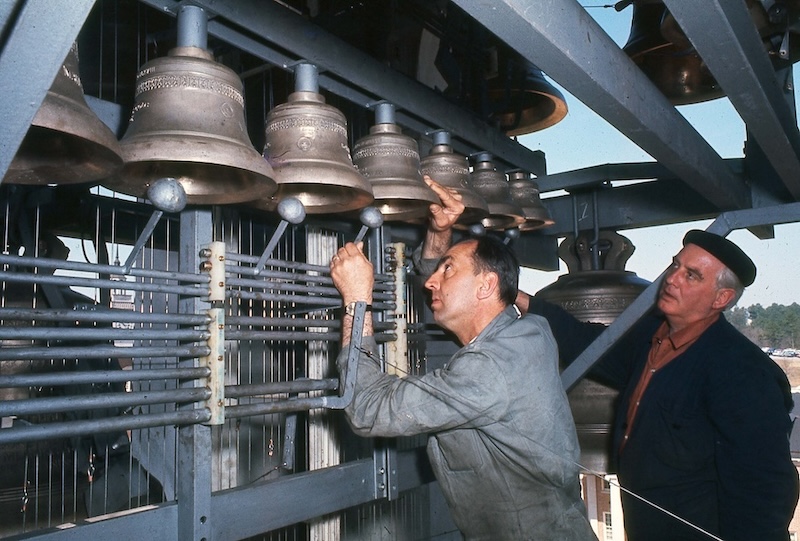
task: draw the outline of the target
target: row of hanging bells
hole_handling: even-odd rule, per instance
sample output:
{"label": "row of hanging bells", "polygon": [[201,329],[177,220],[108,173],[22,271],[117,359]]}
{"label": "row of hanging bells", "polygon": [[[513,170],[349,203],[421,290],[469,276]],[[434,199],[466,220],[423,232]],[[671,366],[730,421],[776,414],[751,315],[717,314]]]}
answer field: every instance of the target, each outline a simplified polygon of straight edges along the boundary
{"label": "row of hanging bells", "polygon": [[356,141],[351,159],[345,116],[319,93],[316,66],[302,61],[295,66],[295,92],[267,114],[263,155],[255,151],[246,131],[243,84],[234,71],[215,61],[205,45],[207,18],[201,7],[183,6],[178,16],[178,45],[165,56],[148,62],[137,73],[135,101],[126,131],[120,142],[87,106],[79,79],[77,47],[72,47],[3,182],[43,184],[98,182],[116,191],[145,199],[150,186],[161,178],[176,178],[186,193],[187,204],[245,204],[273,212],[280,201],[291,196],[301,201],[309,214],[348,213],[373,204],[387,220],[414,222],[422,221],[438,198],[422,179],[423,173],[460,193],[467,209],[461,219],[461,228],[480,221],[487,229],[502,230],[513,227],[528,230],[553,224],[539,198],[538,188],[527,173],[517,173],[512,183],[492,165],[490,154],[478,154],[471,174],[467,158],[453,152],[448,132],[435,132],[431,155],[421,159],[417,142],[404,134],[395,121],[394,105],[383,102],[375,104],[375,123],[369,134]]}

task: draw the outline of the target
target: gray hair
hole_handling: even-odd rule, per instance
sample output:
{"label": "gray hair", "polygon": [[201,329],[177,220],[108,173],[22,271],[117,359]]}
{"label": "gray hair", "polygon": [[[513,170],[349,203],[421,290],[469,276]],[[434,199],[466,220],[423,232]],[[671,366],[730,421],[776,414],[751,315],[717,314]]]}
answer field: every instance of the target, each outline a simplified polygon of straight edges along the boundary
{"label": "gray hair", "polygon": [[724,265],[718,274],[716,281],[717,289],[734,289],[734,296],[724,308],[726,310],[734,306],[741,297],[744,291],[744,287],[739,279],[734,272]]}

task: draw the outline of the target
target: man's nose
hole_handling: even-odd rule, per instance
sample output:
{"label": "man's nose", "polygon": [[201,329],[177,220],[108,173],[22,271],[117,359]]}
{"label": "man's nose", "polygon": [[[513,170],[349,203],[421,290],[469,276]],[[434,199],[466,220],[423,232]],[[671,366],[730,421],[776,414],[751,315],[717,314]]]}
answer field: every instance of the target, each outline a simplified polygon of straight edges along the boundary
{"label": "man's nose", "polygon": [[432,290],[438,287],[438,283],[439,282],[434,279],[435,275],[435,273],[432,275],[425,281],[424,286],[427,289]]}

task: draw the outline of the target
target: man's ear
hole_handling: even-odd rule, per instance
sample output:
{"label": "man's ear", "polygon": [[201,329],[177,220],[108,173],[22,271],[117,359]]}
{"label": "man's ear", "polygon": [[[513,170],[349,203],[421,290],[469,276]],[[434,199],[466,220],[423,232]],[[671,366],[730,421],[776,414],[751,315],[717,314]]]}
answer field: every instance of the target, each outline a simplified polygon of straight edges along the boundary
{"label": "man's ear", "polygon": [[724,310],[730,301],[734,298],[735,294],[735,290],[730,288],[722,288],[717,290],[715,299],[712,304],[712,308],[715,309]]}
{"label": "man's ear", "polygon": [[481,281],[478,292],[478,298],[482,300],[496,296],[498,288],[499,278],[497,274],[493,272],[484,272]]}

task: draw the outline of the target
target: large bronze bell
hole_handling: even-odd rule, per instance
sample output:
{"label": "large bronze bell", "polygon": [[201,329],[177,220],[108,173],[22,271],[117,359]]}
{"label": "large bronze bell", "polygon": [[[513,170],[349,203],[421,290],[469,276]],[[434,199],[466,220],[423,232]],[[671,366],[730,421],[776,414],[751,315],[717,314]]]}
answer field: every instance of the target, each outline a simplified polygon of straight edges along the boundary
{"label": "large bronze bell", "polygon": [[272,168],[253,147],[246,130],[242,81],[233,70],[213,60],[211,53],[204,48],[192,45],[192,40],[183,36],[194,19],[189,16],[203,11],[193,6],[184,6],[179,15],[179,46],[169,51],[169,56],[155,59],[143,65],[137,76],[135,103],[127,129],[121,141],[122,153],[125,163],[121,171],[106,183],[109,188],[138,197],[144,197],[150,185],[161,178],[176,178],[183,187],[189,204],[232,204],[265,197],[275,191]]}
{"label": "large bronze bell", "polygon": [[376,107],[376,124],[370,128],[370,133],[356,141],[353,150],[353,161],[360,173],[371,183],[374,196],[374,206],[380,211],[385,220],[412,221],[428,215],[430,203],[440,203],[437,195],[424,183],[420,169],[420,160],[417,142],[412,138],[402,134],[401,128],[395,122],[394,105],[389,103],[378,103]]}
{"label": "large bronze bell", "polygon": [[498,74],[487,82],[487,96],[491,110],[490,119],[509,136],[517,136],[535,132],[549,127],[559,122],[566,116],[568,109],[566,102],[561,92],[548,82],[539,68],[517,55],[512,54],[507,46],[498,46],[497,51]]}
{"label": "large bronze bell", "polygon": [[[627,238],[614,232],[600,231],[594,247],[588,233],[580,233],[576,239],[572,236],[567,237],[559,247],[559,256],[567,264],[569,271],[554,283],[540,290],[535,296],[560,306],[581,321],[611,324],[622,311],[629,306],[650,283],[623,268],[635,249]],[[585,377],[569,392],[568,397],[577,429],[581,450],[581,463],[595,472],[609,472],[613,420],[617,391]]]}
{"label": "large bronze bell", "polygon": [[325,103],[325,99],[318,91],[316,66],[308,63],[300,63],[295,68],[295,92],[289,95],[288,102],[277,106],[267,114],[264,157],[272,164],[278,188],[273,198],[250,203],[256,206],[270,210],[274,209],[280,200],[291,196],[300,200],[309,214],[345,212],[360,209],[372,203],[374,199],[372,186],[355,167],[352,161],[348,144],[346,119],[338,109]]}
{"label": "large bronze bell", "polygon": [[519,226],[525,222],[523,211],[511,198],[510,187],[505,174],[497,171],[493,163],[491,154],[482,151],[475,156],[475,163],[470,177],[474,190],[486,200],[489,210],[489,215],[480,221],[487,230],[501,231]]}
{"label": "large bronze bell", "polygon": [[[630,34],[623,50],[652,81],[674,105],[697,103],[723,97],[725,93],[661,0],[633,0],[633,14]],[[779,57],[778,50],[783,37],[797,18],[800,6],[798,0],[790,0],[782,4],[781,16],[766,11],[763,3],[756,0],[746,0],[749,13],[761,37],[764,48],[774,59]],[[793,62],[798,55],[796,46],[787,53]],[[794,4],[789,9],[784,4]]]}
{"label": "large bronze bell", "polygon": [[533,180],[528,172],[522,171],[513,171],[508,173],[510,190],[512,201],[518,205],[522,210],[525,221],[518,226],[520,231],[530,231],[553,225],[555,222],[551,217],[546,207],[541,202],[538,183]]}
{"label": "large bronze bell", "polygon": [[119,143],[115,135],[94,113],[86,104],[79,72],[79,62],[77,44],[73,44],[61,68],[55,78],[4,178],[3,183],[22,184],[61,184],[91,182],[110,176],[123,165]]}
{"label": "large bronze bell", "polygon": [[421,158],[421,172],[443,186],[455,190],[461,197],[461,201],[466,208],[457,221],[456,227],[462,229],[479,222],[490,214],[487,202],[474,189],[470,179],[469,166],[467,157],[453,152],[450,135],[447,131],[438,130],[432,134],[434,144],[428,156]]}

